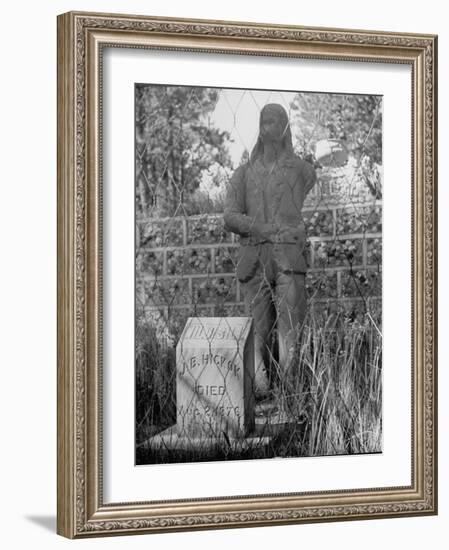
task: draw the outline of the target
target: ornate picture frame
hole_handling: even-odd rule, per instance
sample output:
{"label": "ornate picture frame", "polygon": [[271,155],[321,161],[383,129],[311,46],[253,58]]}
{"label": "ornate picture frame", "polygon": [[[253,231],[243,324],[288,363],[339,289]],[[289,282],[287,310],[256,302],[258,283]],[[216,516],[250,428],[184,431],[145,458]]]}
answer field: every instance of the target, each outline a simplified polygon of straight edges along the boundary
{"label": "ornate picture frame", "polygon": [[[429,515],[437,513],[437,132],[437,36],[431,35],[302,27],[298,26],[72,12],[58,16],[58,473],[57,533],[70,538],[205,529],[259,526],[326,521]],[[107,390],[104,383],[108,355],[104,353],[105,280],[108,276],[103,263],[103,246],[107,238],[104,222],[105,196],[103,137],[104,52],[108,49],[134,51],[191,52],[224,55],[235,54],[248,61],[259,58],[310,60],[338,63],[402,66],[410,70],[411,107],[410,112],[410,202],[408,207],[411,223],[406,229],[410,237],[410,266],[406,268],[411,281],[411,309],[401,313],[410,325],[411,350],[402,350],[410,377],[410,448],[405,449],[410,469],[410,483],[395,485],[356,484],[350,488],[329,487],[300,491],[271,491],[263,488],[250,494],[222,494],[188,497],[179,489],[179,497],[155,497],[150,488],[145,499],[105,500],[105,486],[113,473],[105,464],[104,427],[109,409],[103,407]],[[133,394],[123,397],[131,402]]]}

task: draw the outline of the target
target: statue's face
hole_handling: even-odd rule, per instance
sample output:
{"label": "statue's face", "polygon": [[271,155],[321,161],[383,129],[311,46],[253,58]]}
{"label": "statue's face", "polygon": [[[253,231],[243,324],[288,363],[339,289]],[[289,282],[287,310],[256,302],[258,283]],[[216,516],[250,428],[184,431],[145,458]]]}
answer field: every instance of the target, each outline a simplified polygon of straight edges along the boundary
{"label": "statue's face", "polygon": [[285,131],[285,123],[280,119],[282,118],[271,111],[267,110],[268,111],[262,112],[261,123],[261,137],[263,142],[266,143],[280,142],[281,141]]}

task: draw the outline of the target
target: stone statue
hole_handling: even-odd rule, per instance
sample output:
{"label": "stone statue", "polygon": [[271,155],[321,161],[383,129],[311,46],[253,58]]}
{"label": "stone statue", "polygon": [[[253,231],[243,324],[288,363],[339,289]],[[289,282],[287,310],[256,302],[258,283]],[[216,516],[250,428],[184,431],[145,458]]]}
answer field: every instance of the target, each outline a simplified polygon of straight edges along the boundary
{"label": "stone statue", "polygon": [[[305,253],[306,235],[302,212],[304,200],[316,181],[315,170],[310,163],[300,159],[293,151],[291,131],[287,113],[281,105],[272,103],[264,106],[260,113],[259,136],[248,161],[236,169],[229,183],[224,212],[225,227],[240,236],[240,244],[236,275],[241,284],[247,313],[253,317],[255,333],[255,387],[256,401],[266,399],[271,393],[269,371],[274,363],[278,372],[276,408],[279,413],[287,412],[287,402],[284,383],[288,374],[298,368],[292,362],[306,312],[305,276],[307,268]],[[273,361],[273,339],[277,333],[278,361]]]}

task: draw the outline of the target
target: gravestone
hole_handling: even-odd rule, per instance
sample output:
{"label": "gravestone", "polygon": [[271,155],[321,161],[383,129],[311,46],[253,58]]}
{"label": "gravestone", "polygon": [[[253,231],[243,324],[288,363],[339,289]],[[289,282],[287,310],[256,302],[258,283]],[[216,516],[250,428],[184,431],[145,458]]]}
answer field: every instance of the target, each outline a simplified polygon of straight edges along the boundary
{"label": "gravestone", "polygon": [[254,378],[254,349],[252,319],[248,317],[237,317],[217,318],[195,317],[188,319],[176,348],[177,380],[176,379],[177,417],[176,431],[181,438],[243,438],[253,431],[255,423],[253,382]]}

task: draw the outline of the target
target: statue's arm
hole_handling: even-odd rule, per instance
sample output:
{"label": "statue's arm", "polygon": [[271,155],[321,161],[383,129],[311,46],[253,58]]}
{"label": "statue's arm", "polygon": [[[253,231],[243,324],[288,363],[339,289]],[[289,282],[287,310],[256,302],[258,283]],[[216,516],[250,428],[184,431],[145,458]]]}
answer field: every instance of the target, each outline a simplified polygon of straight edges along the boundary
{"label": "statue's arm", "polygon": [[305,162],[304,165],[303,175],[304,179],[304,198],[307,196],[316,183],[317,179],[316,172],[313,166],[309,162]]}
{"label": "statue's arm", "polygon": [[[306,232],[304,222],[302,221],[300,224],[290,225],[286,224],[281,226],[279,231],[278,238],[279,242],[287,244],[295,244],[303,248],[306,242]],[[301,161],[300,167],[298,171],[298,185],[302,185],[303,192],[301,202],[301,207],[298,206],[298,215],[300,220],[302,220],[301,209],[303,201],[315,184],[317,180],[315,169],[309,162]]]}
{"label": "statue's arm", "polygon": [[258,222],[253,218],[247,215],[245,193],[246,195],[245,172],[245,167],[244,165],[237,168],[230,180],[225,201],[224,214],[224,223],[225,229],[245,237],[254,237],[265,241],[270,239],[274,236],[278,229],[275,224],[267,224]]}

